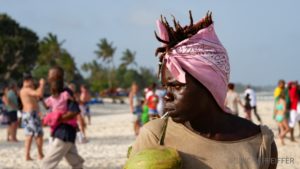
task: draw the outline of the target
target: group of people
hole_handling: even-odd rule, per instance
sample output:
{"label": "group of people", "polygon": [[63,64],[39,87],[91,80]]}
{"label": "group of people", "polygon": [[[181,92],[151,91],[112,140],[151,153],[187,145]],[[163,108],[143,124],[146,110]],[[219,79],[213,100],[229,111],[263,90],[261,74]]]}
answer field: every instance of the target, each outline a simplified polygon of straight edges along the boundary
{"label": "group of people", "polygon": [[[300,128],[300,86],[297,81],[291,81],[286,84],[284,80],[279,80],[277,86],[274,91],[274,110],[273,119],[277,122],[278,126],[279,136],[282,145],[284,145],[284,139],[287,134],[290,133],[290,137],[291,141],[295,141],[294,132],[294,128],[298,123]],[[245,118],[251,121],[252,120],[251,116],[252,112],[253,112],[259,122],[262,123],[262,120],[257,112],[256,103],[256,95],[253,89],[249,85],[244,93],[244,102],[240,99],[239,95],[236,91],[235,93],[234,86],[233,82],[228,84],[228,89],[225,101],[225,105],[229,108],[231,113],[234,115],[239,115],[238,106],[239,105],[244,108],[245,114],[246,112]]]}
{"label": "group of people", "polygon": [[239,111],[238,106],[239,105],[244,108],[245,116],[246,119],[252,121],[252,112],[253,112],[257,120],[260,124],[262,124],[262,120],[257,111],[257,103],[256,94],[253,88],[249,85],[246,88],[243,95],[244,95],[244,101],[241,100],[239,95],[235,90],[235,84],[233,83],[229,83],[225,101],[225,106],[229,108],[230,110],[229,112],[234,115],[238,116],[239,115]]}
{"label": "group of people", "polygon": [[279,80],[278,82],[278,86],[275,88],[274,93],[274,113],[273,117],[277,123],[278,125],[279,132],[279,136],[281,140],[281,142],[284,146],[284,139],[286,135],[286,134],[290,132],[290,137],[291,141],[295,141],[294,133],[294,129],[298,122],[300,130],[300,86],[297,81],[290,81],[290,82],[286,84],[284,80]]}
{"label": "group of people", "polygon": [[164,114],[163,109],[163,98],[165,94],[165,90],[161,89],[158,89],[156,83],[154,83],[149,87],[144,89],[143,91],[139,90],[139,88],[138,84],[134,82],[131,87],[131,89],[129,94],[129,98],[130,112],[132,113],[133,117],[134,129],[135,135],[138,135],[139,133],[140,128],[150,120],[152,120],[158,118]]}
{"label": "group of people", "polygon": [[[82,158],[78,153],[75,142],[77,135],[80,143],[87,143],[85,128],[86,128],[85,116],[88,120],[88,124],[91,124],[90,112],[88,104],[91,98],[89,92],[84,85],[80,85],[80,93],[76,91],[76,87],[73,83],[65,87],[64,76],[64,70],[60,67],[55,66],[48,71],[48,80],[51,95],[44,99],[44,94],[46,82],[44,79],[40,79],[38,86],[35,86],[33,77],[30,75],[25,75],[23,79],[22,89],[18,90],[16,85],[12,85],[4,89],[2,100],[4,104],[4,115],[7,120],[7,141],[17,142],[17,132],[18,126],[24,127],[25,139],[25,159],[29,161],[33,160],[30,155],[32,140],[35,139],[38,152],[38,159],[43,160],[42,167],[44,169],[51,169],[55,168],[63,157],[65,157],[68,163],[74,168],[82,168],[84,160]],[[43,148],[44,126],[50,126],[50,141],[49,148],[44,157]],[[40,111],[40,102],[44,105],[48,112],[45,114]],[[17,113],[19,109],[21,113],[19,116],[21,120],[20,123]]]}

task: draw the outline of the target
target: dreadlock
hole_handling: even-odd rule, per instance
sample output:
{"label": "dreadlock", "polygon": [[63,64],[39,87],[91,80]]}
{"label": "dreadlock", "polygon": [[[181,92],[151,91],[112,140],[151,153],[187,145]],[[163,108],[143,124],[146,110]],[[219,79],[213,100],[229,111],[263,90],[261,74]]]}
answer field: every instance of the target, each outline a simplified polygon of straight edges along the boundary
{"label": "dreadlock", "polygon": [[169,41],[166,41],[162,39],[158,36],[156,32],[154,32],[155,34],[156,39],[166,45],[162,47],[157,48],[155,54],[156,56],[159,55],[159,64],[160,62],[159,68],[159,72],[158,72],[160,75],[163,58],[164,56],[169,50],[180,42],[195,35],[198,31],[205,28],[209,26],[213,23],[212,16],[212,12],[207,12],[206,16],[202,20],[195,24],[193,22],[192,12],[190,11],[189,10],[190,24],[183,27],[180,25],[179,21],[176,21],[176,19],[173,15],[173,21],[174,27],[171,27],[166,19],[166,17],[161,16],[161,23],[163,24],[167,31],[169,39]]}

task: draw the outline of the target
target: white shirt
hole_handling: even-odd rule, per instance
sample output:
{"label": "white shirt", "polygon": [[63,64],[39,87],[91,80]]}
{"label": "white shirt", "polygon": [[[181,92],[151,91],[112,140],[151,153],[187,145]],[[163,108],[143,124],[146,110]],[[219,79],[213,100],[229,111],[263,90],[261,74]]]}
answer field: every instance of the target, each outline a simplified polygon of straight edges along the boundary
{"label": "white shirt", "polygon": [[249,88],[247,88],[244,93],[244,95],[245,97],[248,93],[250,97],[250,104],[252,107],[256,106],[256,95],[253,89]]}

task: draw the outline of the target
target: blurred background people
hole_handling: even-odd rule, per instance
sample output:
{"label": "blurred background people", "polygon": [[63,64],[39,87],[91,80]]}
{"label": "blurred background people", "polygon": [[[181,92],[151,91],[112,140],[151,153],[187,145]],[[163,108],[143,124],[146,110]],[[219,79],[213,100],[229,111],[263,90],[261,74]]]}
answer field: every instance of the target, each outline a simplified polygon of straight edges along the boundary
{"label": "blurred background people", "polygon": [[91,114],[88,102],[91,100],[91,96],[89,92],[85,86],[83,85],[81,85],[80,88],[80,108],[82,113],[84,117],[87,117],[88,123],[90,126],[91,122]]}
{"label": "blurred background people", "polygon": [[254,114],[257,120],[262,124],[262,121],[257,111],[257,107],[256,94],[255,92],[250,85],[248,85],[244,93],[246,93],[243,95],[247,96],[245,95],[249,94],[251,108],[251,112],[253,111]]}
{"label": "blurred background people", "polygon": [[277,101],[275,103],[275,119],[277,123],[279,128],[280,128],[279,136],[281,141],[281,144],[284,145],[284,139],[286,135],[290,130],[286,117],[286,113],[287,113],[286,109],[286,105],[285,94],[284,90],[282,90],[278,97]]}
{"label": "blurred background people", "polygon": [[231,110],[232,114],[238,116],[239,113],[238,106],[239,105],[243,107],[244,107],[237,92],[235,92],[235,87],[234,83],[229,83],[228,85],[228,89],[225,101],[225,106],[226,106]]}
{"label": "blurred background people", "polygon": [[7,141],[11,141],[15,142],[19,141],[17,139],[18,117],[17,114],[19,106],[18,97],[17,88],[16,84],[12,83],[4,90],[3,100],[5,105],[6,113],[6,114],[8,118],[7,138]]}
{"label": "blurred background people", "polygon": [[134,126],[133,126],[136,137],[139,133],[140,128],[142,124],[142,123],[141,119],[143,110],[142,105],[142,95],[140,94],[138,85],[134,82],[135,83],[132,83],[131,89],[129,94],[129,98],[130,110],[133,115],[134,118],[133,119]]}

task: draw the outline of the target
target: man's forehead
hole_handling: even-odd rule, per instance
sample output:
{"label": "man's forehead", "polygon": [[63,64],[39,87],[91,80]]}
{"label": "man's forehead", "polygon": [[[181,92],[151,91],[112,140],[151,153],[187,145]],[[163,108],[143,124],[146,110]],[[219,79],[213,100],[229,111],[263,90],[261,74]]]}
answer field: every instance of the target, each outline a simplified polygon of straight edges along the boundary
{"label": "man's forehead", "polygon": [[57,78],[61,76],[60,71],[56,69],[50,69],[48,75],[49,78]]}
{"label": "man's forehead", "polygon": [[163,66],[162,70],[162,74],[161,78],[162,76],[161,82],[162,80],[162,84],[166,84],[171,82],[172,83],[181,83],[176,80],[176,79],[167,68],[166,66]]}

